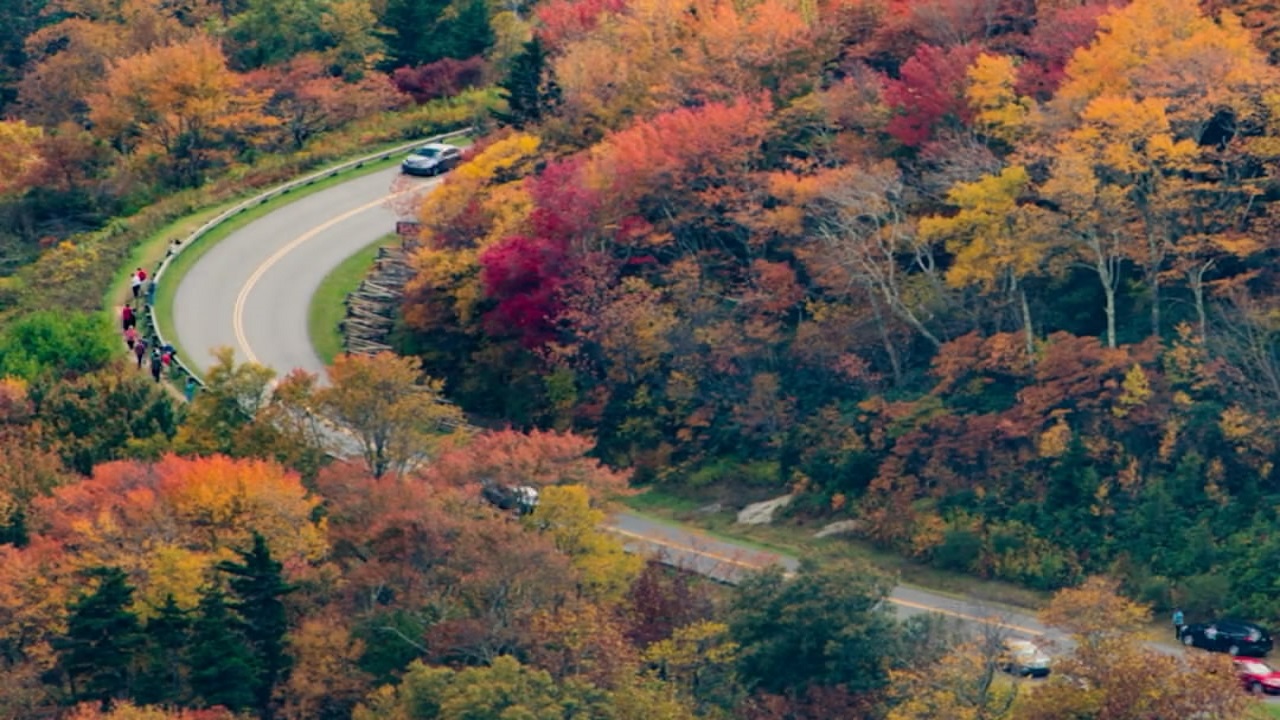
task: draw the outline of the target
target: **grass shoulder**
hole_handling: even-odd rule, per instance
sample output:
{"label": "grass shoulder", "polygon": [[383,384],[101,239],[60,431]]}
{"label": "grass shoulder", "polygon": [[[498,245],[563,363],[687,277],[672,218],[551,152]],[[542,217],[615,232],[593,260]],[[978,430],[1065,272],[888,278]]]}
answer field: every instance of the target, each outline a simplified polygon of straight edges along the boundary
{"label": "grass shoulder", "polygon": [[695,528],[711,536],[755,548],[798,557],[808,557],[820,562],[841,559],[858,559],[897,577],[903,583],[936,593],[1019,609],[1033,611],[1043,606],[1050,595],[1009,583],[982,579],[929,567],[872,546],[868,543],[847,537],[814,538],[819,526],[786,519],[771,525],[741,525],[736,522],[736,510],[718,507],[713,503],[652,488],[622,501],[628,508],[651,519],[677,525]]}
{"label": "grass shoulder", "polygon": [[394,245],[400,242],[398,236],[390,234],[371,243],[344,261],[323,280],[310,300],[308,308],[308,334],[315,352],[327,366],[343,351],[343,341],[340,326],[346,311],[345,300],[348,295],[356,290],[373,265],[380,248]]}

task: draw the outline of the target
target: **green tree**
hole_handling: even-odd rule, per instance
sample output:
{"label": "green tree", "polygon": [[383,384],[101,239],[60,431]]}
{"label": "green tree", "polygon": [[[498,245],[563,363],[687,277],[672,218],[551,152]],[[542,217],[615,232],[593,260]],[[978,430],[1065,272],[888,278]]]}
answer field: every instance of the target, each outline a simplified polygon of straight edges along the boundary
{"label": "green tree", "polygon": [[206,377],[206,386],[189,405],[182,424],[174,441],[175,448],[179,453],[205,455],[219,453],[237,456],[239,450],[246,449],[242,440],[261,409],[266,405],[270,396],[270,385],[276,374],[271,369],[252,363],[236,364],[232,348],[221,347],[212,351],[216,361],[210,368]]}
{"label": "green tree", "polygon": [[551,74],[548,55],[540,40],[536,37],[523,45],[523,51],[512,59],[508,74],[498,85],[507,104],[506,111],[493,111],[493,115],[500,123],[520,129],[532,124],[536,124],[558,104],[560,99],[560,90]]}
{"label": "green tree", "polygon": [[117,353],[118,345],[103,315],[59,310],[44,310],[32,313],[13,322],[0,336],[0,377],[11,376],[31,381],[44,375],[62,375],[87,373],[105,367]]}
{"label": "green tree", "polygon": [[128,608],[133,603],[133,590],[124,571],[114,567],[91,568],[86,574],[90,581],[98,581],[93,591],[70,605],[66,636],[60,644],[60,660],[70,682],[72,696],[78,699],[95,699],[101,701],[105,709],[113,699],[127,697],[130,689],[132,663],[144,640],[138,619]]}
{"label": "green tree", "polygon": [[149,705],[172,705],[186,702],[187,696],[183,658],[183,654],[191,639],[192,621],[188,612],[179,606],[172,595],[168,595],[155,616],[147,622],[145,627],[146,651],[141,673],[138,678],[135,698],[139,703]]}
{"label": "green tree", "polygon": [[173,400],[161,387],[124,363],[89,374],[57,381],[44,388],[37,385],[33,394],[38,416],[59,437],[59,451],[65,463],[78,472],[88,475],[96,464],[117,459],[157,458],[168,446],[178,429],[178,410]]}
{"label": "green tree", "polygon": [[283,565],[272,558],[267,542],[261,534],[254,533],[252,550],[239,552],[241,563],[225,561],[218,564],[218,569],[232,576],[229,584],[235,599],[230,605],[240,616],[254,656],[255,679],[253,689],[258,709],[268,718],[271,714],[271,698],[277,683],[283,680],[291,667],[292,659],[285,651],[285,636],[288,630],[286,610],[281,598],[297,589],[283,581]]}
{"label": "green tree", "polygon": [[518,717],[522,720],[583,720],[607,717],[607,694],[591,685],[569,683],[560,687],[546,671],[525,666],[511,656],[501,656],[488,667],[468,668],[458,671],[443,667],[432,667],[417,661],[411,664],[397,689],[376,694],[368,706],[358,706],[353,717],[357,720],[371,720],[388,717],[402,717],[408,720],[481,720]]}
{"label": "green tree", "polygon": [[490,19],[488,3],[483,0],[459,0],[454,6],[442,30],[444,45],[443,53],[445,57],[464,59],[484,54],[495,43],[495,35]]}
{"label": "green tree", "polygon": [[254,706],[256,700],[255,691],[257,673],[252,652],[246,640],[240,620],[228,609],[223,591],[218,586],[210,586],[202,592],[186,657],[191,688],[199,704],[206,706],[222,705],[234,711]]}
{"label": "green tree", "polygon": [[325,7],[328,3],[324,0],[249,0],[245,10],[233,18],[227,33],[229,58],[233,66],[240,70],[250,70],[283,62],[305,51],[317,51],[325,49],[322,25]]}
{"label": "green tree", "polygon": [[447,0],[388,0],[380,17],[380,25],[385,29],[381,34],[387,50],[382,69],[389,70],[406,66],[416,66],[436,61],[444,57],[439,48],[440,39],[438,32],[441,18],[450,4]]}
{"label": "green tree", "polygon": [[776,566],[746,579],[735,596],[728,615],[729,636],[739,645],[738,670],[746,686],[779,694],[800,691],[810,684],[833,686],[842,684],[855,693],[881,688],[887,681],[886,659],[893,649],[900,628],[883,605],[893,583],[870,568],[845,562],[820,567],[806,562],[795,577],[788,577]]}

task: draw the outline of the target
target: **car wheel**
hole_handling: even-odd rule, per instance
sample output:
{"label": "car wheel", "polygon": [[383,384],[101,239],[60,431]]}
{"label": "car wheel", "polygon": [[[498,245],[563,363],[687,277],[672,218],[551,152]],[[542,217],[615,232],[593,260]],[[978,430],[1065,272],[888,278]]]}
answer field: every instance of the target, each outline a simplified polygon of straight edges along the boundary
{"label": "car wheel", "polygon": [[1255,681],[1249,684],[1248,691],[1252,694],[1262,694],[1263,689],[1260,683]]}
{"label": "car wheel", "polygon": [[1190,647],[1194,646],[1194,637],[1189,633],[1183,635],[1181,639],[1184,646]]}
{"label": "car wheel", "polygon": [[1228,654],[1232,656],[1237,656],[1240,654],[1240,650],[1239,646],[1233,644],[1233,645],[1229,646],[1228,650]]}

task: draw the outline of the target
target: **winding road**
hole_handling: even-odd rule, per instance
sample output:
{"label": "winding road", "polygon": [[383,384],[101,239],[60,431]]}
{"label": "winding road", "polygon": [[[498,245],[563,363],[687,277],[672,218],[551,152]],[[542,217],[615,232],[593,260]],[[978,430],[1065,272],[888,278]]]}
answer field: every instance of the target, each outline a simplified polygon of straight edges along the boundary
{"label": "winding road", "polygon": [[[318,374],[325,370],[308,337],[307,316],[310,299],[325,277],[351,255],[392,230],[397,215],[387,201],[398,192],[427,190],[434,180],[405,182],[395,168],[344,181],[288,204],[242,227],[203,254],[183,277],[175,295],[174,315],[179,344],[194,366],[206,371],[213,360],[210,350],[223,345],[234,348],[237,360],[261,363],[283,374],[297,367]],[[737,582],[745,572],[778,563],[791,572],[799,566],[796,559],[728,542],[626,512],[613,518],[611,527],[633,551],[656,552],[664,561],[728,583]],[[955,598],[908,586],[898,586],[889,599],[901,617],[932,611],[967,621],[983,620],[1017,636],[1059,638],[1027,613],[996,609],[978,602]]]}

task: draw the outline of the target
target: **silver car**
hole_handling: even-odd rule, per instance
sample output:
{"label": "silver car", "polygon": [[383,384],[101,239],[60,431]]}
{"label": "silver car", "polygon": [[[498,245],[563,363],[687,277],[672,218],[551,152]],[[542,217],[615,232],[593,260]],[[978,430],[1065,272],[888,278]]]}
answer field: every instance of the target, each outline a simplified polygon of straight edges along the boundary
{"label": "silver car", "polygon": [[455,167],[462,161],[462,149],[450,145],[438,143],[431,143],[414,150],[401,164],[402,172],[409,175],[426,176],[432,176],[441,174]]}

